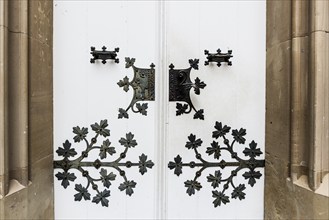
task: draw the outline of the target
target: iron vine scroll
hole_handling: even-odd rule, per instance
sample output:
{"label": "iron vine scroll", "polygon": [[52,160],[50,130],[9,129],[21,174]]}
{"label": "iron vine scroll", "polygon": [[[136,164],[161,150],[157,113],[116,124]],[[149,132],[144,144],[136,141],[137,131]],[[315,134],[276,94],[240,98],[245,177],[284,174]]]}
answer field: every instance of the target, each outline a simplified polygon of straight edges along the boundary
{"label": "iron vine scroll", "polygon": [[[89,141],[87,140],[88,128],[78,126],[73,128],[74,138],[74,142],[85,142],[86,147],[78,157],[70,160],[69,158],[74,157],[78,154],[76,150],[72,148],[72,144],[67,140],[63,143],[63,148],[59,147],[57,151],[58,156],[64,157],[63,159],[54,161],[54,169],[62,169],[64,172],[59,172],[55,175],[65,189],[77,178],[73,172],[68,172],[73,169],[78,170],[87,181],[87,185],[82,187],[82,184],[75,184],[75,189],[78,193],[74,195],[76,201],[87,200],[91,200],[91,195],[88,189],[90,188],[96,192],[96,195],[93,197],[92,202],[104,206],[108,207],[110,192],[109,188],[116,179],[117,175],[112,172],[108,172],[107,168],[111,168],[119,174],[124,180],[118,187],[120,191],[125,191],[126,195],[130,196],[134,193],[134,189],[137,183],[133,180],[128,180],[124,168],[138,167],[141,174],[143,175],[154,166],[153,162],[147,158],[145,154],[139,155],[139,162],[133,162],[129,161],[121,162],[126,157],[128,150],[137,146],[137,143],[132,132],[127,133],[125,138],[122,137],[119,142],[124,148],[123,152],[115,159],[110,162],[104,162],[102,160],[117,153],[115,148],[111,144],[110,139],[105,139],[102,144],[96,147],[97,139],[101,136],[107,138],[110,134],[110,130],[107,128],[108,126],[107,120],[101,120],[99,124],[97,123],[91,125],[92,130],[97,134]],[[89,153],[94,150],[99,150],[99,158],[94,161],[85,161]],[[89,167],[93,167],[97,169],[101,168],[99,173],[101,177],[95,178],[90,175],[87,169]],[[104,190],[99,189],[99,184],[103,184]]]}
{"label": "iron vine scroll", "polygon": [[[245,144],[246,129],[241,128],[232,130],[233,141],[228,140],[225,135],[229,133],[232,128],[219,122],[216,122],[215,126],[215,130],[212,135],[213,138],[217,139],[221,137],[223,141],[223,146],[219,143],[215,141],[212,142],[210,147],[206,148],[206,152],[209,156],[213,155],[214,159],[220,160],[222,151],[228,151],[235,161],[226,161],[222,159],[220,162],[210,162],[202,158],[202,156],[197,149],[202,145],[203,141],[199,138],[197,139],[195,134],[190,134],[186,143],[185,147],[190,150],[194,150],[196,157],[200,162],[194,162],[184,163],[181,156],[177,155],[174,159],[174,161],[170,161],[168,165],[169,169],[174,170],[174,174],[178,176],[182,173],[182,167],[188,167],[192,168],[199,167],[201,168],[196,172],[194,179],[185,181],[184,183],[187,188],[186,193],[190,196],[195,194],[196,190],[199,191],[202,187],[201,183],[196,180],[201,176],[203,171],[208,168],[218,168],[224,169],[226,167],[237,167],[231,171],[231,175],[226,178],[222,178],[222,172],[218,169],[215,173],[207,175],[207,182],[209,182],[214,189],[212,192],[212,196],[215,200],[213,201],[214,207],[216,207],[230,202],[229,196],[224,193],[232,186],[231,198],[240,200],[245,199],[245,193],[244,191],[246,188],[245,184],[234,185],[234,177],[238,175],[239,171],[243,169],[250,169],[241,175],[246,179],[248,179],[248,184],[253,187],[256,182],[256,179],[260,179],[262,175],[260,171],[255,171],[256,168],[261,168],[265,166],[265,160],[259,160],[255,158],[262,154],[260,148],[257,148],[257,144],[253,141],[250,142],[248,147],[243,150],[244,155],[249,158],[247,160],[240,158],[234,148],[234,143]],[[223,182],[222,190],[215,190],[220,187]]]}
{"label": "iron vine scroll", "polygon": [[[130,104],[126,109],[120,108],[119,109],[118,119],[125,118],[129,118],[128,111],[130,109],[135,113],[140,113],[146,116],[147,114],[148,103],[143,103],[141,104],[136,102],[145,101],[154,101],[155,97],[155,72],[154,68],[155,66],[153,63],[150,65],[151,69],[145,69],[134,66],[135,58],[125,57],[126,64],[126,68],[132,67],[134,71],[134,77],[132,81],[129,81],[129,78],[126,76],[121,80],[117,83],[120,88],[121,86],[126,93],[129,89],[129,85],[134,89],[134,94]],[[137,108],[136,110],[134,106]]]}

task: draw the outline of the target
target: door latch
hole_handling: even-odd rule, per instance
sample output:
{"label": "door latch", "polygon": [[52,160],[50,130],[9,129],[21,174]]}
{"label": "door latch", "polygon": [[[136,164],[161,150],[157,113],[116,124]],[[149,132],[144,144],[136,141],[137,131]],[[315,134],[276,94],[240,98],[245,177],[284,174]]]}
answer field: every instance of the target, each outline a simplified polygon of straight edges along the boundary
{"label": "door latch", "polygon": [[[173,101],[178,102],[176,106],[177,112],[176,110],[176,115],[189,114],[193,109],[195,112],[193,119],[199,119],[204,120],[204,109],[196,110],[193,104],[190,97],[190,91],[193,87],[195,94],[200,95],[200,89],[202,89],[207,85],[197,77],[193,84],[190,78],[190,73],[192,68],[198,70],[199,59],[190,59],[189,61],[190,67],[186,69],[173,69],[176,67],[172,64],[170,64],[169,68],[169,101]],[[186,104],[178,103],[180,102],[185,102]]]}
{"label": "door latch", "polygon": [[[210,173],[206,178],[213,188],[212,194],[214,207],[231,202],[227,192],[231,192],[231,198],[240,200],[245,199],[245,191],[246,187],[245,184],[237,184],[235,181],[237,176],[241,170],[248,169],[242,175],[247,181],[252,188],[256,182],[256,179],[260,179],[262,175],[261,172],[256,170],[265,166],[265,160],[255,159],[263,153],[257,146],[257,142],[251,141],[242,152],[247,159],[241,158],[234,147],[234,144],[244,145],[246,141],[245,137],[246,133],[246,129],[241,128],[232,130],[233,139],[229,139],[225,136],[230,132],[231,127],[224,125],[220,122],[215,122],[215,130],[212,134],[212,137],[216,139],[221,138],[222,140],[218,142],[214,140],[211,144],[211,146],[206,149],[205,153],[217,160],[216,162],[210,162],[203,157],[199,150],[203,142],[200,138],[198,138],[193,134],[189,134],[185,147],[189,150],[194,151],[198,162],[183,162],[181,156],[177,155],[174,159],[174,161],[169,161],[168,168],[174,171],[174,175],[181,176],[183,167],[197,168],[198,170],[193,179],[185,181],[184,184],[187,189],[186,193],[190,196],[194,194],[202,188],[202,184],[196,180],[201,177],[203,172],[208,168],[218,168],[214,173]],[[231,161],[220,160],[223,152],[224,151],[228,152],[233,160]],[[224,170],[227,166],[233,168],[229,176],[224,176],[220,169]],[[236,148],[241,150],[241,145]]]}
{"label": "door latch", "polygon": [[[124,168],[138,167],[142,176],[155,165],[144,153],[139,156],[139,162],[123,161],[127,154],[128,150],[137,146],[137,142],[134,138],[134,134],[130,132],[120,139],[119,142],[125,149],[118,155],[116,149],[112,145],[108,138],[110,135],[107,120],[101,120],[100,123],[96,123],[91,125],[92,130],[95,132],[95,136],[89,141],[87,138],[88,128],[73,127],[74,141],[80,144],[85,142],[86,146],[83,151],[77,151],[73,148],[71,143],[67,140],[63,143],[63,147],[59,147],[56,153],[64,158],[61,160],[57,160],[53,161],[54,169],[62,169],[64,172],[59,172],[55,175],[65,189],[77,178],[72,170],[76,170],[81,173],[82,177],[86,179],[86,183],[84,187],[82,184],[75,184],[75,189],[77,193],[74,195],[75,201],[87,200],[91,200],[91,191],[95,191],[95,195],[92,199],[92,202],[98,204],[99,202],[103,206],[108,206],[110,193],[109,189],[113,181],[117,180],[117,173],[122,177],[123,181],[118,188],[120,191],[124,191],[126,195],[130,196],[134,193],[134,189],[136,186],[136,182],[128,179]],[[87,158],[91,151],[98,151],[99,159],[88,161]],[[88,172],[89,168],[101,169],[97,178],[93,172]],[[104,139],[102,143],[96,143],[100,138]],[[115,172],[109,172],[108,168],[112,169]],[[112,156],[116,154],[119,156]],[[103,187],[104,190],[99,189]]]}
{"label": "door latch", "polygon": [[140,113],[143,115],[147,115],[147,111],[148,105],[146,102],[141,104],[136,102],[147,101],[154,101],[155,97],[155,68],[154,70],[155,65],[153,63],[150,65],[151,69],[139,68],[134,65],[136,59],[134,58],[125,57],[126,64],[126,68],[132,67],[134,72],[134,77],[130,82],[128,77],[126,76],[121,80],[117,83],[120,88],[121,86],[126,93],[131,86],[134,91],[133,97],[129,105],[126,109],[120,108],[119,109],[118,119],[125,118],[129,118],[128,111],[130,109],[135,113]]}
{"label": "door latch", "polygon": [[119,63],[119,59],[117,57],[117,52],[119,52],[119,48],[115,48],[114,51],[106,51],[107,48],[104,46],[103,45],[102,50],[96,50],[95,47],[91,47],[91,51],[90,54],[94,57],[90,59],[90,63],[95,63],[96,60],[102,60],[102,63],[105,64],[106,64],[107,61],[105,60],[114,60],[115,63]]}
{"label": "door latch", "polygon": [[219,49],[218,48],[217,53],[209,53],[209,51],[208,50],[204,50],[205,55],[207,55],[206,59],[208,60],[203,64],[208,65],[209,65],[210,62],[216,62],[218,67],[222,66],[221,65],[221,63],[226,62],[230,67],[232,64],[232,63],[230,60],[230,58],[234,57],[232,55],[232,50],[228,50],[228,52],[226,53],[221,53],[221,50]]}

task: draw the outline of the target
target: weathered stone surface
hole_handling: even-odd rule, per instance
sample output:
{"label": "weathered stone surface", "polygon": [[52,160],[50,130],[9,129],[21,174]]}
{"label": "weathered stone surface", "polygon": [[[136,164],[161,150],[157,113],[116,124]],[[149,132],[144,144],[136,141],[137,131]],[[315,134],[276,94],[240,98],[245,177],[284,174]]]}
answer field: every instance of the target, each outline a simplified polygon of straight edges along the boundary
{"label": "weathered stone surface", "polygon": [[27,219],[46,219],[53,218],[53,213],[54,209],[53,204],[53,162],[52,164],[53,158],[52,154],[39,161],[32,163],[31,167],[33,171],[32,172],[31,181],[32,183],[28,190],[28,200],[34,202],[30,202],[29,205]]}
{"label": "weathered stone surface", "polygon": [[325,1],[310,1],[311,7],[311,30],[312,32],[317,31],[327,32],[328,34],[329,28],[329,1],[323,0]]}
{"label": "weathered stone surface", "polygon": [[[53,1],[37,0],[32,0],[34,1],[29,1],[29,21],[30,31],[29,35],[36,40],[40,42],[49,46],[52,46],[52,34],[53,14],[52,16],[53,8]],[[52,56],[52,52],[51,54],[47,54],[47,56]]]}
{"label": "weathered stone surface", "polygon": [[287,172],[289,165],[286,161],[282,160],[278,157],[272,157],[271,154],[266,154],[266,169],[265,173],[266,177],[265,186],[265,219],[329,219],[329,213],[328,209],[329,205],[329,201],[328,197],[316,194],[312,191],[304,188],[293,183],[291,179],[281,174]]}
{"label": "weathered stone surface", "polygon": [[267,50],[267,57],[266,98],[266,107],[266,150],[271,149],[272,156],[278,157],[284,160],[288,161],[289,155],[289,146],[288,148],[290,137],[290,81],[291,59],[291,41],[286,41]]}
{"label": "weathered stone surface", "polygon": [[[20,45],[20,40],[15,39],[28,36],[28,43],[29,47],[25,49],[17,45],[9,45],[12,51],[16,50],[21,51],[15,55],[26,56],[21,58],[28,59],[29,83],[29,127],[28,131],[29,137],[29,178],[30,182],[28,186],[20,188],[14,188],[10,183],[10,194],[0,199],[0,219],[52,219],[54,215],[53,212],[53,197],[52,140],[53,136],[52,107],[52,5],[53,1],[29,1],[29,4],[24,4],[28,1],[10,1],[10,7],[5,11],[10,13],[9,20],[11,18],[9,34],[10,40],[5,43],[18,42]],[[19,20],[17,14],[28,13],[28,19],[23,21]],[[15,66],[14,60],[18,57],[10,56],[8,62],[12,63],[12,68],[22,68],[19,66]],[[24,28],[25,22],[28,23],[28,32]],[[1,29],[8,29],[4,25]]]}
{"label": "weathered stone surface", "polygon": [[300,0],[302,1],[292,1],[292,37],[304,37],[308,35],[309,31],[309,1],[305,0]]}
{"label": "weathered stone surface", "polygon": [[269,48],[276,44],[281,43],[287,41],[291,39],[291,1],[278,1],[268,0],[267,3],[267,19],[266,38],[267,36],[266,48]]}
{"label": "weathered stone surface", "polygon": [[[314,95],[313,92],[321,88],[312,86],[311,81],[314,77],[321,83],[328,82],[326,77],[317,78],[318,71],[323,71],[328,66],[328,45],[323,38],[312,41],[311,33],[315,35],[328,33],[321,31],[311,32],[303,22],[307,17],[311,5],[319,3],[316,8],[325,1],[269,1],[267,15],[267,68],[266,97],[266,147],[265,188],[265,219],[328,219],[329,195],[315,193],[309,186],[313,185],[308,183],[314,179],[310,171],[315,171],[312,167],[316,162],[325,161],[322,157],[327,157],[328,153],[324,151],[316,151],[312,160],[312,151],[318,149],[321,144],[313,145],[307,135],[311,134],[313,130],[308,121],[324,128],[326,117],[316,120],[309,111],[314,106],[308,97],[315,97],[322,100],[314,107],[327,102],[322,99],[328,93],[326,89],[322,94]],[[295,167],[305,167],[304,172],[299,172],[299,175],[294,175],[298,171]],[[318,48],[315,54],[316,59],[311,56],[313,48]],[[326,134],[324,130],[318,130],[317,135]],[[292,2],[293,7],[291,11],[287,2]],[[289,31],[293,27],[293,34],[289,38]],[[324,111],[329,108],[320,108]],[[277,10],[277,15],[272,14]],[[321,20],[321,16],[315,20]],[[285,31],[276,31],[272,30],[287,30]],[[286,12],[284,16],[280,13]],[[327,7],[327,16],[329,11]]]}

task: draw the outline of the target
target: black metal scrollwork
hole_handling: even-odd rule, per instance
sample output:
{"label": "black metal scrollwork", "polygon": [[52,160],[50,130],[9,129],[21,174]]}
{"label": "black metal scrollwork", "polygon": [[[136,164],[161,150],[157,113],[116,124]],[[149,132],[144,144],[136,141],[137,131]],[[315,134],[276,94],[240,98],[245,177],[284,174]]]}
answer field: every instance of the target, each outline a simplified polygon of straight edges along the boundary
{"label": "black metal scrollwork", "polygon": [[[154,101],[155,97],[155,68],[154,70],[155,65],[153,63],[150,65],[151,69],[144,69],[134,66],[135,58],[130,58],[125,58],[126,64],[126,68],[132,67],[134,71],[134,76],[133,80],[129,82],[129,78],[126,76],[121,80],[117,83],[119,87],[123,87],[123,89],[126,93],[129,89],[129,86],[133,87],[134,93],[132,100],[130,104],[126,109],[120,108],[118,116],[119,119],[124,118],[128,118],[129,116],[127,112],[131,108],[134,113],[140,113],[143,115],[147,115],[148,104],[146,103],[141,104],[136,102],[143,101]],[[137,109],[133,109],[135,104]]]}
{"label": "black metal scrollwork", "polygon": [[119,63],[119,59],[115,57],[117,57],[117,52],[119,52],[119,48],[115,48],[114,51],[106,51],[107,48],[104,46],[103,45],[102,50],[96,50],[95,47],[91,47],[91,51],[90,54],[94,57],[90,59],[90,63],[95,63],[95,60],[102,60],[102,63],[105,65],[108,59],[114,60],[115,63]]}
{"label": "black metal scrollwork", "polygon": [[204,109],[196,110],[191,100],[190,96],[190,92],[191,88],[195,88],[194,89],[195,94],[200,95],[200,89],[202,89],[207,85],[197,77],[193,84],[190,78],[190,73],[192,68],[198,70],[198,66],[199,60],[197,59],[189,59],[190,68],[184,69],[173,69],[175,68],[173,64],[170,64],[169,68],[169,101],[187,102],[187,104],[176,103],[176,115],[189,114],[193,109],[195,112],[193,119],[199,119],[204,120]]}
{"label": "black metal scrollwork", "polygon": [[226,53],[221,53],[221,50],[219,49],[218,48],[217,53],[209,53],[209,51],[207,50],[204,51],[205,55],[207,55],[206,59],[208,60],[203,64],[208,65],[209,65],[210,62],[216,62],[218,67],[222,66],[221,65],[221,63],[226,62],[230,67],[232,64],[231,60],[229,59],[233,57],[232,54],[232,50],[228,50],[228,52]]}
{"label": "black metal scrollwork", "polygon": [[[121,162],[126,156],[129,149],[138,146],[134,136],[131,132],[127,133],[125,138],[121,138],[119,142],[124,148],[123,152],[115,159],[110,162],[102,160],[117,153],[115,148],[111,144],[110,139],[105,139],[102,144],[96,146],[97,140],[100,136],[107,138],[110,134],[110,130],[107,128],[108,126],[107,120],[101,120],[99,124],[97,123],[91,125],[92,130],[97,134],[89,141],[87,140],[88,128],[78,126],[73,128],[74,138],[74,142],[85,142],[86,148],[82,151],[81,155],[74,159],[68,159],[77,155],[77,153],[75,149],[71,147],[73,145],[67,140],[63,143],[63,147],[59,147],[57,151],[57,155],[65,157],[61,160],[54,161],[54,169],[63,169],[63,172],[59,172],[55,175],[65,189],[77,178],[73,172],[68,172],[72,169],[75,169],[81,172],[82,176],[87,179],[87,185],[82,187],[82,184],[75,184],[75,189],[77,192],[74,196],[76,201],[87,200],[91,200],[91,193],[88,191],[91,187],[96,193],[92,200],[93,203],[101,203],[102,206],[108,206],[110,193],[109,188],[116,179],[117,175],[112,172],[108,172],[107,168],[112,168],[123,178],[123,182],[118,187],[120,191],[125,191],[126,195],[130,196],[134,193],[134,189],[137,183],[133,180],[128,180],[125,172],[122,168],[138,167],[139,171],[142,175],[146,173],[147,169],[151,169],[154,165],[152,161],[148,159],[144,153],[139,158],[139,162],[130,162],[132,161]],[[89,153],[94,150],[99,150],[99,158],[94,161],[85,161]],[[97,178],[92,177],[86,169],[88,167],[93,167],[97,169],[101,168],[99,173],[101,177]],[[99,187],[102,183],[104,190],[100,190]]]}
{"label": "black metal scrollwork", "polygon": [[[228,195],[224,193],[231,187],[233,188],[231,192],[231,198],[240,200],[245,199],[245,193],[244,191],[246,188],[245,184],[236,185],[234,182],[234,177],[238,175],[239,171],[243,169],[250,169],[241,175],[248,180],[248,184],[253,187],[256,182],[256,179],[260,179],[262,175],[259,171],[255,171],[256,168],[260,168],[265,166],[265,161],[256,159],[256,158],[262,154],[260,148],[257,148],[257,144],[253,141],[250,142],[248,147],[243,150],[245,156],[249,157],[249,159],[245,160],[239,157],[237,153],[233,148],[235,143],[241,144],[245,144],[246,140],[244,136],[246,135],[246,129],[232,130],[233,141],[228,140],[225,135],[229,133],[231,129],[231,127],[224,125],[220,122],[216,122],[215,126],[215,130],[212,135],[213,138],[217,139],[221,136],[223,146],[216,141],[212,142],[210,147],[206,148],[206,152],[209,156],[213,155],[214,159],[219,160],[223,151],[228,151],[231,155],[231,157],[236,161],[228,161],[222,160],[219,162],[209,162],[203,158],[197,149],[202,146],[203,141],[192,134],[188,138],[185,147],[190,150],[194,150],[196,157],[200,162],[194,162],[184,163],[180,155],[177,155],[174,160],[169,162],[168,166],[178,177],[182,172],[182,168],[185,167],[195,168],[196,167],[200,168],[196,173],[194,179],[185,181],[184,183],[187,188],[186,192],[190,196],[194,194],[202,188],[202,184],[196,180],[201,176],[203,171],[208,168],[219,168],[223,169],[226,167],[237,167],[231,171],[231,175],[227,177],[222,177],[222,172],[218,169],[215,173],[207,175],[207,182],[209,182],[214,189],[212,192],[212,196],[215,200],[213,201],[214,207],[231,202]],[[223,189],[214,190],[221,187]]]}

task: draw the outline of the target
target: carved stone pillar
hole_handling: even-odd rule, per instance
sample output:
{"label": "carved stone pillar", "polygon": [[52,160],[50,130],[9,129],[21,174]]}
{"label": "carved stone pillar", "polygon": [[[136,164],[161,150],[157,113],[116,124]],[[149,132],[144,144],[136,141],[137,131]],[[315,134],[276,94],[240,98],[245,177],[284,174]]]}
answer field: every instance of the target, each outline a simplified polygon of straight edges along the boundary
{"label": "carved stone pillar", "polygon": [[329,24],[329,1],[294,0],[286,1],[277,1],[267,0],[267,55],[266,114],[266,139],[265,218],[274,219],[328,219],[329,195],[329,143],[328,139],[329,133],[328,125],[329,121],[328,107],[329,97]]}
{"label": "carved stone pillar", "polygon": [[41,0],[0,0],[0,219],[44,219],[53,218],[53,198],[52,139],[53,135],[52,98],[52,12],[53,2]]}

